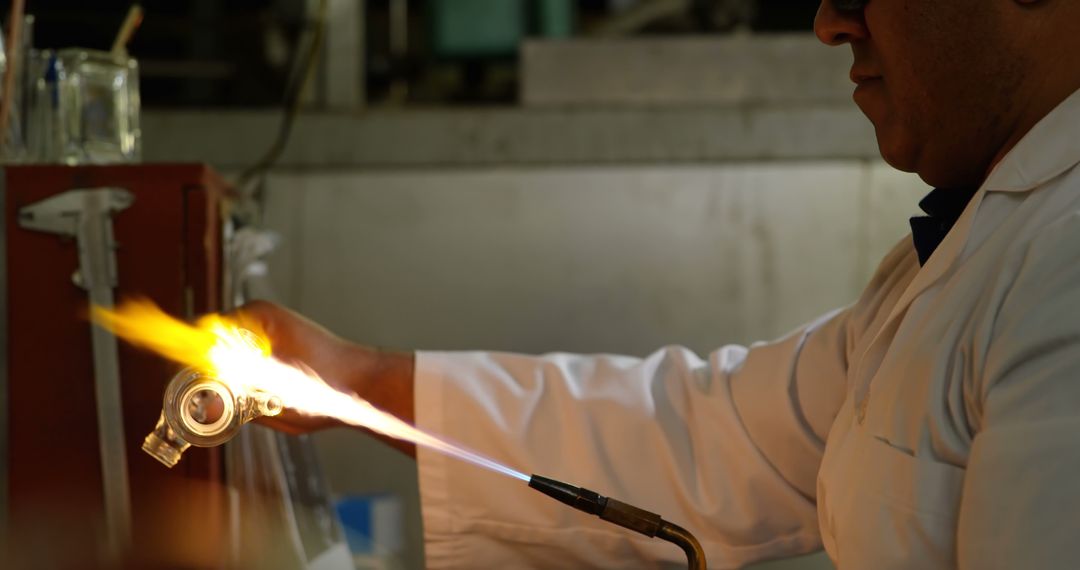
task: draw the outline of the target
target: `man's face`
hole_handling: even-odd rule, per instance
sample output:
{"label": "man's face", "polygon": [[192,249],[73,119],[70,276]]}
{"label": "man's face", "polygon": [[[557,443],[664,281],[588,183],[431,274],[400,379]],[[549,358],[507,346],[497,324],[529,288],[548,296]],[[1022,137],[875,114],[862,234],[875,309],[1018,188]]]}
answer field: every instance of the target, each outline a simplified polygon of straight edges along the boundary
{"label": "man's face", "polygon": [[918,173],[927,183],[937,186],[959,186],[979,183],[1007,135],[1020,72],[1017,56],[1009,57],[1009,40],[999,2],[980,0],[871,0],[861,12],[839,13],[829,0],[823,0],[814,28],[822,41],[830,45],[850,44],[854,58],[851,75],[857,85],[853,100],[874,125],[880,150],[886,161],[900,170]]}

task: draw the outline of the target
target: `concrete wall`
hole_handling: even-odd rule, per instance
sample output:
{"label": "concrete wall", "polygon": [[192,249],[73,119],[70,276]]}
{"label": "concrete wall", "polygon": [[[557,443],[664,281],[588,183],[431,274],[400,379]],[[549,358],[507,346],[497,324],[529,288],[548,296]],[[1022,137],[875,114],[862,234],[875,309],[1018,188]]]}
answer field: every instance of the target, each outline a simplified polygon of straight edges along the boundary
{"label": "concrete wall", "polygon": [[[500,349],[533,353],[557,350],[643,354],[665,344],[680,343],[703,353],[723,344],[774,337],[818,314],[854,300],[882,254],[906,233],[907,218],[926,189],[916,177],[897,173],[877,161],[843,161],[738,163],[676,166],[573,166],[277,173],[270,179],[266,223],[286,239],[272,260],[272,281],[279,299],[348,338],[379,345],[433,349]],[[337,493],[396,492],[406,501],[408,553],[400,561],[405,568],[420,568],[420,534],[415,475],[411,462],[353,432],[320,433],[317,440],[330,484]],[[818,556],[783,568],[827,568]]]}
{"label": "concrete wall", "polygon": [[682,36],[636,36],[617,38],[532,39],[523,43],[520,62],[522,104],[534,107],[565,106],[603,108],[627,106],[645,107],[779,105],[801,105],[831,102],[848,103],[852,86],[847,76],[852,57],[848,49],[827,49],[810,33],[787,34],[745,34]]}

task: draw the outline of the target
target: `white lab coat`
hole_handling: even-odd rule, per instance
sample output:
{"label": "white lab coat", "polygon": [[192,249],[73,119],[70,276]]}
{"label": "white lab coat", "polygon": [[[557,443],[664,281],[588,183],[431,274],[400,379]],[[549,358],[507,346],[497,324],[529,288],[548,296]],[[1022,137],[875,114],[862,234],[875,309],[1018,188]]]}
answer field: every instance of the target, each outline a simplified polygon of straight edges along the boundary
{"label": "white lab coat", "polygon": [[[420,353],[415,370],[417,425],[526,471],[561,479],[640,505],[692,530],[703,541],[711,568],[728,568],[824,548],[843,570],[1080,568],[1080,168],[1080,95],[1078,91],[1045,118],[999,163],[927,264],[920,268],[909,237],[887,254],[859,301],[774,342],[721,348],[704,359],[675,346],[646,357],[551,355],[537,357],[494,353]],[[646,568],[684,560],[678,548],[607,525],[527,489],[523,483],[422,449],[417,456],[429,568]]]}

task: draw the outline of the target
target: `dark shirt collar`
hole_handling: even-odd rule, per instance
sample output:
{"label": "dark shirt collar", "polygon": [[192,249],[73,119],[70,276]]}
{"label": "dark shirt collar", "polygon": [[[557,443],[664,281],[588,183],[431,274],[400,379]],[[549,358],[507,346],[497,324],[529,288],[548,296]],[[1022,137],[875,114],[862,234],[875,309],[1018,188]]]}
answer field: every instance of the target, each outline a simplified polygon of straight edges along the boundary
{"label": "dark shirt collar", "polygon": [[914,217],[910,220],[913,241],[919,258],[920,265],[924,265],[951,229],[979,188],[964,188],[954,189],[936,188],[920,201],[919,206],[927,215]]}

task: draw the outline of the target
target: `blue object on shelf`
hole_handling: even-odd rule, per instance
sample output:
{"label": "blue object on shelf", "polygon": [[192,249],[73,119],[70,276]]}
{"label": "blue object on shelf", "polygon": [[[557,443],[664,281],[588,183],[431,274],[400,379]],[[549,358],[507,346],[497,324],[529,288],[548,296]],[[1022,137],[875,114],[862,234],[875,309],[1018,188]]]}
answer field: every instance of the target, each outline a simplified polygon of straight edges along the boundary
{"label": "blue object on shelf", "polygon": [[349,548],[353,555],[384,555],[399,552],[403,544],[403,526],[401,500],[395,495],[389,494],[374,494],[370,495],[345,496],[335,501],[335,508],[342,525]]}

